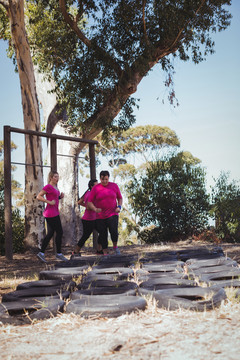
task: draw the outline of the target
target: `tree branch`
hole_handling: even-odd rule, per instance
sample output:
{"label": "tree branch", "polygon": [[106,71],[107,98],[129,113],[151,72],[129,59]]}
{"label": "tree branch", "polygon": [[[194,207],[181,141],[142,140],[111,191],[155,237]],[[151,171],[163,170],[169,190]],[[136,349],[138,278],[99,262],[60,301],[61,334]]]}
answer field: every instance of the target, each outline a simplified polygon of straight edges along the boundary
{"label": "tree branch", "polygon": [[82,16],[80,14],[74,19],[71,17],[70,16],[68,12],[67,12],[65,0],[59,0],[59,5],[66,23],[70,24],[69,25],[79,38],[86,46],[91,47],[91,42],[79,28],[77,24],[78,17]]}
{"label": "tree branch", "polygon": [[[188,20],[186,24],[179,32],[176,38],[172,44],[171,44],[170,48],[175,47],[178,41],[179,41],[182,34],[187,25],[192,21],[190,20]],[[196,16],[199,12],[203,6],[206,1],[207,0],[202,0],[201,4],[200,4],[198,9],[195,12],[195,18]]]}
{"label": "tree branch", "polygon": [[[81,12],[77,15],[75,19],[71,17],[67,11],[66,6],[65,0],[59,0],[59,5],[65,20],[76,34],[81,41],[89,48],[92,48],[92,43],[79,28],[77,23],[79,19],[83,14],[84,11],[82,5],[81,8]],[[122,70],[120,66],[110,54],[103,49],[97,46],[96,47],[96,48],[100,57],[104,57],[109,59],[111,63],[113,68],[116,72],[119,77],[122,73]],[[97,56],[97,51],[96,54]]]}

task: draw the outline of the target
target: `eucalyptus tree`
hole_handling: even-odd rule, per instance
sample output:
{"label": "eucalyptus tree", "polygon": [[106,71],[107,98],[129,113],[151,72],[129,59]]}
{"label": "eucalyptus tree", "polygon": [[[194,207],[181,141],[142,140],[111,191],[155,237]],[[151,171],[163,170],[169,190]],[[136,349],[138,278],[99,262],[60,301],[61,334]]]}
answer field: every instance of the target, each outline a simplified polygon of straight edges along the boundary
{"label": "eucalyptus tree", "polygon": [[[1,37],[10,41],[15,53],[15,58],[20,79],[22,104],[24,124],[24,128],[28,130],[40,131],[40,117],[33,66],[30,47],[27,39],[24,14],[24,0],[0,0],[0,7]],[[43,185],[42,158],[42,152],[41,139],[37,137],[33,139],[33,136],[25,136],[25,160],[26,164],[36,164],[41,166],[35,166],[25,165],[25,238],[27,246],[34,246],[43,234],[42,205],[38,203],[36,196]]]}
{"label": "eucalyptus tree", "polygon": [[[32,30],[30,43],[32,54],[39,68],[48,78],[54,81],[53,89],[57,95],[57,103],[49,114],[54,116],[56,123],[60,120],[68,126],[67,130],[73,132],[77,135],[91,139],[95,137],[103,130],[107,132],[116,128],[124,131],[133,124],[135,120],[133,109],[137,104],[137,100],[133,96],[140,82],[157,63],[166,75],[165,85],[169,87],[169,101],[174,104],[175,96],[173,85],[174,64],[173,59],[177,57],[184,61],[191,60],[196,64],[205,59],[207,55],[214,52],[214,43],[211,38],[212,32],[224,30],[229,26],[231,17],[226,6],[231,4],[231,0],[210,0],[160,1],[146,0],[142,1],[126,0],[88,0],[84,1],[64,0],[30,0],[25,2],[29,5],[28,24]],[[9,3],[22,4],[24,0],[0,0],[6,10]],[[74,149],[74,157],[82,150],[82,144]],[[60,116],[59,107],[68,113],[66,117]]]}

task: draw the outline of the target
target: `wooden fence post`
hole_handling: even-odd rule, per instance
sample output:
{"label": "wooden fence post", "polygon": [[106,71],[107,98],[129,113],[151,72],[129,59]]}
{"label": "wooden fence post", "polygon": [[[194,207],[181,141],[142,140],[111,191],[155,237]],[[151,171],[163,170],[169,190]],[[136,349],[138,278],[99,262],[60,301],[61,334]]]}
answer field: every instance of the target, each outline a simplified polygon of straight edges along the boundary
{"label": "wooden fence post", "polygon": [[4,126],[4,205],[5,227],[5,255],[8,260],[13,260],[13,251],[12,228],[12,214],[11,191],[11,135],[10,126]]}

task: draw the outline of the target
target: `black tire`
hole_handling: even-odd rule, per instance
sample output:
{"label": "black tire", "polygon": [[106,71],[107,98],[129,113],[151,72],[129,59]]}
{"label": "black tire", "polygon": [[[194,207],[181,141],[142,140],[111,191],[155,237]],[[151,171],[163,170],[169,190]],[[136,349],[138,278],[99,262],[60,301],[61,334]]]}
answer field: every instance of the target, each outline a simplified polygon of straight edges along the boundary
{"label": "black tire", "polygon": [[140,288],[148,289],[151,290],[155,290],[162,289],[170,287],[179,287],[179,286],[183,287],[187,287],[196,286],[197,284],[196,282],[192,280],[175,278],[169,276],[165,276],[163,277],[155,278],[151,279],[151,277],[149,280],[145,281],[140,284]]}
{"label": "black tire", "polygon": [[131,290],[127,284],[126,286],[118,287],[103,287],[88,289],[84,289],[73,292],[70,297],[72,300],[81,298],[82,295],[86,295],[90,296],[90,295],[94,296],[99,295],[115,295],[119,294],[127,296],[131,295],[132,296],[136,296],[136,294],[137,288],[133,289],[131,287]]}
{"label": "black tire", "polygon": [[84,274],[84,273],[88,268],[88,266],[86,265],[81,267],[65,268],[59,268],[55,270],[45,270],[40,272],[39,276],[40,280],[50,280],[59,279],[67,281],[80,276]]}
{"label": "black tire", "polygon": [[224,256],[223,250],[219,247],[217,247],[210,250],[201,248],[189,250],[189,249],[184,250],[180,250],[178,253],[178,259],[180,259],[182,261],[186,261],[190,259],[197,259],[202,260],[219,258]]}
{"label": "black tire", "polygon": [[66,310],[67,313],[74,313],[83,317],[96,316],[103,317],[107,317],[111,318],[121,316],[122,314],[129,313],[139,310],[144,310],[148,304],[144,298],[136,296],[108,295],[104,296],[95,296],[90,296],[84,299],[73,300],[68,303]]}
{"label": "black tire", "polygon": [[76,283],[73,281],[66,282],[66,281],[58,279],[54,280],[42,280],[25,282],[17,286],[16,290],[20,290],[38,287],[50,287],[57,286],[61,289],[70,290],[74,289],[76,287]]}
{"label": "black tire", "polygon": [[100,269],[101,268],[110,268],[108,267],[114,268],[129,267],[133,265],[137,260],[137,257],[124,255],[111,255],[107,256],[103,256],[101,257],[97,267]]}
{"label": "black tire", "polygon": [[160,251],[158,252],[149,252],[145,253],[143,257],[140,260],[141,263],[149,262],[153,262],[152,263],[161,261],[164,262],[171,262],[178,261],[177,251],[172,251],[166,252]]}
{"label": "black tire", "polygon": [[228,266],[238,266],[237,262],[229,258],[223,257],[218,257],[216,258],[210,259],[206,260],[206,259],[201,260],[195,259],[190,259],[186,261],[188,268],[193,269],[191,270],[198,269],[204,267],[208,267],[223,266],[221,265]]}
{"label": "black tire", "polygon": [[[61,298],[63,291],[58,287],[37,287],[35,288],[31,288],[20,290],[18,290],[4,294],[3,293],[2,300],[4,302],[10,302],[17,301],[23,299],[31,298],[33,299],[37,297],[56,296],[60,297]],[[70,295],[70,292],[64,292],[66,296],[66,294]]]}
{"label": "black tire", "polygon": [[109,267],[105,268],[101,267],[99,269],[97,265],[96,267],[92,268],[94,269],[88,273],[88,275],[92,274],[101,275],[105,274],[106,275],[116,275],[119,280],[123,280],[134,276],[134,270],[126,267]]}
{"label": "black tire", "polygon": [[220,281],[234,281],[239,280],[240,274],[240,268],[229,267],[228,269],[224,271],[220,271],[215,273],[205,274],[198,274],[200,280],[204,282],[217,284]]}
{"label": "black tire", "polygon": [[56,268],[62,268],[75,267],[92,266],[98,264],[100,260],[100,258],[96,256],[82,256],[71,260],[71,259],[67,262],[60,262],[56,264],[55,265]]}
{"label": "black tire", "polygon": [[202,311],[211,310],[219,306],[227,297],[224,289],[214,287],[210,288],[192,287],[190,288],[181,288],[169,289],[154,291],[149,291],[145,289],[139,289],[140,295],[149,295],[153,297],[157,302],[157,306],[160,308],[164,308],[168,310],[176,310],[182,308],[189,310]]}
{"label": "black tire", "polygon": [[162,261],[164,262],[145,263],[142,265],[142,269],[152,273],[157,272],[171,272],[176,271],[181,272],[183,271],[183,267],[185,263],[181,261]]}
{"label": "black tire", "polygon": [[[7,323],[13,323],[17,322],[29,323],[30,321],[35,319],[40,320],[49,318],[57,315],[58,313],[63,311],[65,303],[63,300],[57,299],[42,298],[42,301],[29,299],[13,302],[9,302],[0,304],[0,321]],[[26,312],[28,313],[26,316]]]}
{"label": "black tire", "polygon": [[105,287],[110,287],[119,289],[124,288],[133,289],[133,290],[137,288],[139,286],[135,283],[122,280],[115,280],[117,281],[111,280],[92,280],[94,281],[80,283],[78,286],[79,289],[89,289]]}
{"label": "black tire", "polygon": [[152,273],[144,274],[140,276],[138,276],[138,281],[142,281],[143,282],[155,279],[167,278],[178,279],[187,279],[188,281],[188,275],[183,273],[171,272],[156,272]]}
{"label": "black tire", "polygon": [[219,266],[203,267],[194,270],[190,269],[189,270],[189,274],[192,274],[192,276],[198,277],[198,278],[203,276],[204,275],[210,276],[213,275],[220,273],[228,273],[229,271],[237,269],[238,268],[234,267],[221,265]]}

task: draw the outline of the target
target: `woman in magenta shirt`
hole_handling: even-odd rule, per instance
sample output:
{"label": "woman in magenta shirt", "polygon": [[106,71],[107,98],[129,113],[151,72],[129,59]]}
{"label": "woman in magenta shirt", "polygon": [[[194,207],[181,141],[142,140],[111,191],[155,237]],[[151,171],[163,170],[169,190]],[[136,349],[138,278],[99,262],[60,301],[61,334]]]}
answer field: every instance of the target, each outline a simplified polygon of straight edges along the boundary
{"label": "woman in magenta shirt", "polygon": [[57,260],[68,261],[63,255],[61,251],[62,238],[63,232],[60,218],[59,213],[58,204],[59,206],[59,199],[62,199],[65,195],[59,191],[57,186],[59,179],[59,174],[55,171],[51,171],[48,176],[48,184],[45,186],[43,188],[37,196],[38,200],[46,203],[47,205],[43,213],[47,223],[47,234],[43,240],[40,251],[37,255],[40,260],[46,263],[45,255],[45,251],[49,243],[55,232],[56,232],[56,247],[57,251],[56,258]]}
{"label": "woman in magenta shirt", "polygon": [[120,251],[117,246],[118,238],[118,223],[119,213],[121,209],[122,203],[122,196],[118,185],[112,182],[109,182],[109,171],[100,171],[100,183],[93,187],[88,199],[88,208],[96,213],[96,224],[99,235],[98,241],[102,245],[103,253],[107,255],[108,243],[108,230],[110,234],[113,244],[114,249],[116,254],[120,254]]}
{"label": "woman in magenta shirt", "polygon": [[[87,209],[87,204],[90,193],[93,187],[98,183],[96,179],[93,179],[89,181],[88,185],[88,189],[80,199],[78,202],[79,205],[86,207],[84,214],[82,218],[83,230],[83,234],[77,244],[72,255],[73,255],[73,259],[75,254],[79,254],[79,253],[81,249],[84,245],[86,241],[92,233],[96,227],[96,212],[95,212],[91,210]],[[98,250],[97,254],[100,251]]]}

